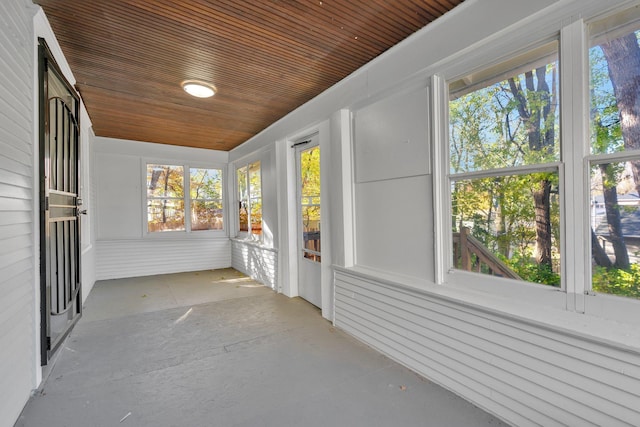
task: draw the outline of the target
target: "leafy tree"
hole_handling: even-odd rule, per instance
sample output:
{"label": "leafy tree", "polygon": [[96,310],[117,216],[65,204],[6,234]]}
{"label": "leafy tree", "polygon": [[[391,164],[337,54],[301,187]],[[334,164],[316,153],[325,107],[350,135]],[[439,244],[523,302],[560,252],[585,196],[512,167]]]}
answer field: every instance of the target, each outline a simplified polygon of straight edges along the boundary
{"label": "leafy tree", "polygon": [[[450,103],[450,146],[451,171],[455,173],[506,168],[529,164],[543,163],[557,159],[559,150],[556,142],[557,112],[556,64],[552,63],[461,96]],[[454,227],[461,231],[463,226],[473,225],[471,234],[493,253],[498,255],[523,278],[541,283],[556,284],[558,275],[554,273],[553,256],[559,236],[559,211],[554,189],[558,187],[557,173],[537,173],[458,181],[452,184],[452,211]],[[530,265],[544,266],[548,274],[531,274]]]}
{"label": "leafy tree", "polygon": [[[630,33],[625,36],[600,44],[601,48],[607,63],[609,77],[612,85],[620,121],[620,128],[626,149],[640,149],[640,101],[640,75],[640,50],[636,33]],[[640,194],[640,161],[636,160],[631,162],[637,194]]]}
{"label": "leafy tree", "polygon": [[[640,132],[638,96],[640,61],[640,51],[636,34],[630,33],[602,44],[590,50],[591,72],[591,101],[592,151],[597,154],[614,152],[626,149],[640,149]],[[621,167],[606,163],[599,165],[600,183],[603,196],[610,239],[614,250],[615,262],[611,262],[592,230],[592,252],[596,264],[608,268],[614,267],[629,270],[630,262],[621,224],[621,216],[618,203],[617,186],[621,172]],[[640,161],[633,159],[630,163],[637,193],[640,194]]]}
{"label": "leafy tree", "polygon": [[[509,78],[508,83],[520,116],[526,129],[529,150],[528,155],[538,157],[542,160],[553,155],[555,145],[555,133],[557,94],[555,74],[556,74],[555,63],[550,66],[553,75],[551,79],[552,85],[550,89],[547,79],[547,66],[542,66],[524,73],[526,92],[522,86],[519,78]],[[552,244],[551,205],[550,200],[552,185],[551,181],[543,178],[532,190],[535,208],[535,230],[536,234],[535,255],[537,264],[542,265],[552,266]]]}
{"label": "leafy tree", "polygon": [[300,172],[301,186],[302,210],[302,216],[304,229],[310,231],[319,229],[320,213],[320,149],[315,147],[300,153]]}
{"label": "leafy tree", "polygon": [[184,193],[184,174],[183,167],[179,166],[163,165],[148,165],[147,174],[147,180],[148,184],[147,191],[148,196],[152,198],[149,202],[149,231],[160,231],[184,229],[184,205],[183,201]]}

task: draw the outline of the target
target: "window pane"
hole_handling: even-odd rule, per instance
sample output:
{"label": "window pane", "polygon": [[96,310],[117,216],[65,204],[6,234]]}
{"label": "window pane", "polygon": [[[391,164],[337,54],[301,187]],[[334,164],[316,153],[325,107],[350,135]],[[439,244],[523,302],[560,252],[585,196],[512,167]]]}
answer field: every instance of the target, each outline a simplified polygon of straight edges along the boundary
{"label": "window pane", "polygon": [[316,204],[319,204],[320,190],[320,151],[318,147],[301,152],[300,156],[301,192],[303,197],[311,197],[319,199]]}
{"label": "window pane", "polygon": [[250,184],[249,190],[251,198],[257,198],[261,197],[261,179],[260,162],[256,162],[249,165],[249,186]]}
{"label": "window pane", "polygon": [[555,286],[560,285],[559,216],[558,174],[554,172],[506,176],[456,181],[452,183],[452,213],[454,264],[456,268],[497,276],[510,277],[514,279]]}
{"label": "window pane", "polygon": [[251,233],[258,235],[262,234],[262,198],[253,198],[253,196],[250,200],[250,207],[251,229]]}
{"label": "window pane", "polygon": [[319,147],[314,147],[300,152],[300,190],[301,194],[300,198],[303,233],[303,246],[305,258],[320,262],[321,243],[320,220],[321,222],[320,175],[320,151]]}
{"label": "window pane", "polygon": [[559,91],[557,54],[547,54],[544,58],[536,61],[527,68],[521,68],[494,84],[495,79],[487,79],[488,84],[468,93],[460,92],[451,94],[453,98],[450,102],[450,173],[457,173],[553,162],[559,160]]}
{"label": "window pane", "polygon": [[305,258],[311,259],[316,261],[320,261],[321,244],[320,219],[320,207],[318,204],[317,206],[305,204],[305,197],[302,201],[303,205],[302,208],[303,242],[303,249],[310,251],[317,252],[317,254],[306,252],[304,254]]}
{"label": "window pane", "polygon": [[184,197],[184,171],[182,166],[165,165],[147,164],[147,197],[159,197],[180,198]]}
{"label": "window pane", "polygon": [[180,231],[185,230],[184,213],[184,200],[160,199],[155,199],[147,201],[148,229],[149,232],[169,231]]}
{"label": "window pane", "polygon": [[640,105],[636,100],[640,89],[640,49],[638,45],[639,32],[629,31],[623,34],[607,38],[601,43],[591,48],[589,53],[590,59],[591,128],[591,152],[595,154],[608,153],[640,148],[640,127],[639,123]]}
{"label": "window pane", "polygon": [[239,219],[239,231],[248,231],[248,196],[247,173],[247,166],[240,168],[236,171],[237,177],[238,199]]}
{"label": "window pane", "polygon": [[191,228],[193,231],[204,230],[223,230],[223,216],[222,203],[219,201],[191,201]]}
{"label": "window pane", "polygon": [[190,194],[192,199],[222,200],[222,171],[217,169],[208,169],[190,168]]}
{"label": "window pane", "polygon": [[592,258],[592,289],[597,292],[640,298],[640,201],[636,184],[633,177],[633,163],[639,163],[635,161],[612,163],[604,163],[593,166],[591,172],[591,224]]}

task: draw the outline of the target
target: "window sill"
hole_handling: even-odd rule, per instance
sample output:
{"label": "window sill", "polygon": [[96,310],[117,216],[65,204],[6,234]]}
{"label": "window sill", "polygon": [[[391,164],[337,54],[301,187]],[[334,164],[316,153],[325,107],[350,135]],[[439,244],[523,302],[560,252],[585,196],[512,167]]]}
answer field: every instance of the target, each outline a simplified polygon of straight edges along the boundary
{"label": "window sill", "polygon": [[152,233],[148,232],[143,233],[143,238],[148,239],[187,240],[198,239],[227,238],[225,230],[202,230],[200,231],[192,231],[188,232],[184,231],[175,231],[153,232]]}
{"label": "window sill", "polygon": [[[538,328],[564,334],[569,337],[576,338],[622,350],[640,354],[640,328],[636,322],[627,322],[578,313],[534,303],[525,298],[504,297],[486,292],[449,285],[437,285],[430,281],[381,271],[366,267],[359,267],[346,268],[334,265],[333,270],[360,278],[371,280],[393,288],[401,289],[424,297],[435,298],[444,302],[518,322]],[[549,289],[558,293],[557,289]]]}
{"label": "window sill", "polygon": [[231,238],[231,241],[234,242],[251,246],[264,250],[265,250],[277,253],[277,249],[266,245],[262,242],[261,241],[253,240],[249,238]]}

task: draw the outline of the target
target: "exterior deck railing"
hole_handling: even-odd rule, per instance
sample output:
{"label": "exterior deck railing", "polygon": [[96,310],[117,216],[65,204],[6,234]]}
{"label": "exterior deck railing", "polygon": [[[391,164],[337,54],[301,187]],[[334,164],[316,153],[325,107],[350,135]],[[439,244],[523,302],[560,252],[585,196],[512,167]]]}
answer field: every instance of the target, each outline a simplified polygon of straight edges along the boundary
{"label": "exterior deck railing", "polygon": [[453,233],[453,242],[456,266],[463,270],[487,273],[492,275],[522,280],[520,276],[512,270],[506,264],[490,251],[477,239],[470,234],[470,230],[463,226],[460,233]]}

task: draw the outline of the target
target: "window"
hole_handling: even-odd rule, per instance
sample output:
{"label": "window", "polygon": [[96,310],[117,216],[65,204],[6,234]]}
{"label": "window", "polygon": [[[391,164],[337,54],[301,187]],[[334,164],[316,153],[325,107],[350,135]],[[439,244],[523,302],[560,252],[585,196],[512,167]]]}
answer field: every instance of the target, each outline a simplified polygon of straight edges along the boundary
{"label": "window", "polygon": [[185,230],[184,201],[184,168],[181,166],[169,165],[147,164],[147,223],[149,232],[176,231],[181,231]]}
{"label": "window", "polygon": [[559,89],[557,43],[550,43],[500,65],[465,77],[450,84],[449,119],[449,165],[451,198],[452,254],[454,268],[552,286],[560,286],[560,234],[559,163],[560,159],[559,124]]}
{"label": "window", "polygon": [[190,168],[191,230],[223,230],[222,192],[222,172],[218,169],[210,169]]}
{"label": "window", "polygon": [[[188,231],[223,230],[222,181],[222,171],[218,169],[192,168],[184,165],[147,164],[146,184],[147,192],[147,231],[150,233],[172,231]],[[190,211],[190,216],[184,213]]]}
{"label": "window", "polygon": [[254,236],[260,236],[262,233],[262,204],[261,181],[261,171],[260,162],[258,161],[237,169],[238,204],[239,208],[238,214],[239,218],[239,231],[248,233]]}
{"label": "window", "polygon": [[590,69],[590,206],[592,291],[635,298],[640,298],[640,115],[640,105],[637,100],[640,89],[640,48],[638,43],[640,23],[630,26],[608,28],[605,21],[605,31],[596,32],[592,38],[592,46],[589,51]]}

